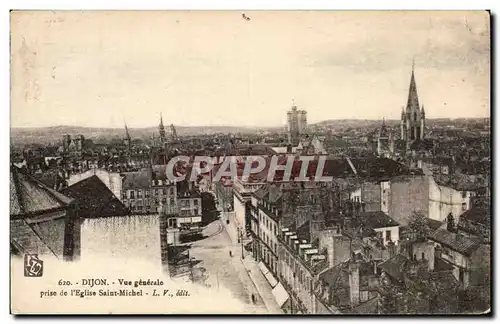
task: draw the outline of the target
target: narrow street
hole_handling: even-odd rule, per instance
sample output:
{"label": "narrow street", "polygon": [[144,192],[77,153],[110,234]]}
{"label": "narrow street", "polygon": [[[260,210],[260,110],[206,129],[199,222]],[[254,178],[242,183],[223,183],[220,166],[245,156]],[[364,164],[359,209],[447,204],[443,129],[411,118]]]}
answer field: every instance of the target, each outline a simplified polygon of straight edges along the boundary
{"label": "narrow street", "polygon": [[[241,247],[237,244],[233,244],[228,234],[219,220],[209,223],[204,232],[208,237],[205,239],[191,243],[190,255],[199,260],[203,260],[202,266],[206,268],[209,276],[207,282],[213,290],[223,287],[231,291],[235,299],[236,299],[249,306],[247,313],[252,314],[264,314],[270,312],[263,303],[258,291],[244,266],[241,261]],[[252,302],[251,296],[252,292],[257,298],[256,303]],[[232,251],[233,256],[229,256],[229,251]]]}

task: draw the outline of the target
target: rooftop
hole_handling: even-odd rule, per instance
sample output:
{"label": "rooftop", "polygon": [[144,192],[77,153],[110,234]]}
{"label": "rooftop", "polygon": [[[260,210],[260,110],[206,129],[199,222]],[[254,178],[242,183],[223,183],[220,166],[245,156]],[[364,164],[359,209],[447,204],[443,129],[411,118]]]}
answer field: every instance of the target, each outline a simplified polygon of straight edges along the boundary
{"label": "rooftop", "polygon": [[28,214],[37,214],[60,209],[65,209],[71,203],[72,199],[54,190],[47,187],[43,183],[23,172],[17,166],[11,166],[10,173],[10,216],[18,216]]}
{"label": "rooftop", "polygon": [[365,225],[374,229],[399,226],[399,223],[394,220],[384,212],[382,211],[375,211],[373,212],[361,212],[360,215],[362,218]]}
{"label": "rooftop", "polygon": [[78,182],[62,190],[62,193],[70,197],[74,198],[78,205],[80,216],[86,218],[93,218],[119,216],[124,216],[129,214],[129,210],[125,206],[95,174],[93,176]]}
{"label": "rooftop", "polygon": [[445,229],[439,229],[433,233],[429,237],[430,239],[466,256],[470,256],[476,249],[478,249],[481,243],[479,239],[475,238],[469,238],[462,235],[450,232]]}

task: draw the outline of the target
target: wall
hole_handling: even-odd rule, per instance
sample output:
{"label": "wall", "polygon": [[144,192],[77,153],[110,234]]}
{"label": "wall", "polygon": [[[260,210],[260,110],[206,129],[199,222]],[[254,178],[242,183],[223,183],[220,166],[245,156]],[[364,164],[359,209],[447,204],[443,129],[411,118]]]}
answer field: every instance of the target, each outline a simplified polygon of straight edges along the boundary
{"label": "wall", "polygon": [[362,200],[365,204],[365,211],[369,212],[376,211],[381,211],[381,192],[379,183],[366,182],[362,186]]}
{"label": "wall", "polygon": [[390,183],[389,181],[385,181],[380,183],[381,197],[381,207],[380,207],[383,212],[387,213],[389,212],[390,198]]}
{"label": "wall", "polygon": [[460,218],[457,217],[463,213],[462,206],[463,199],[461,191],[458,191],[449,187],[441,186],[436,183],[433,178],[429,177],[429,212],[428,217],[435,220],[443,222],[450,213],[454,216],[456,224]]}
{"label": "wall", "polygon": [[149,261],[157,262],[159,267],[161,263],[160,232],[159,215],[147,216],[143,216],[133,215],[133,216],[86,219],[82,225],[81,246],[81,254],[82,262],[87,257],[93,257],[100,256],[106,258],[145,259]]}
{"label": "wall", "polygon": [[278,230],[278,224],[270,217],[263,211],[260,208],[258,212],[259,216],[259,228],[258,235],[262,242],[261,253],[261,257],[265,262],[269,269],[274,273],[278,272],[277,265],[278,267],[278,240],[277,236]]}
{"label": "wall", "polygon": [[234,207],[236,226],[240,228],[240,230],[244,230],[245,226],[245,202],[244,200],[238,193],[234,192],[233,195]]}
{"label": "wall", "polygon": [[413,211],[419,211],[428,217],[429,213],[429,186],[427,176],[409,176],[409,177],[394,179],[391,181],[389,210],[388,215],[402,226],[408,225],[408,220]]}
{"label": "wall", "polygon": [[334,267],[334,266],[347,260],[351,257],[350,252],[350,239],[336,232],[338,231],[333,229],[331,230],[324,230],[319,233],[319,242],[320,250],[326,247],[329,265],[328,268]]}
{"label": "wall", "polygon": [[383,243],[385,246],[389,242],[386,238],[386,231],[390,231],[391,233],[390,237],[392,242],[396,243],[399,242],[399,227],[397,226],[393,227],[389,227],[379,228],[375,229],[375,232],[381,232],[383,236]]}

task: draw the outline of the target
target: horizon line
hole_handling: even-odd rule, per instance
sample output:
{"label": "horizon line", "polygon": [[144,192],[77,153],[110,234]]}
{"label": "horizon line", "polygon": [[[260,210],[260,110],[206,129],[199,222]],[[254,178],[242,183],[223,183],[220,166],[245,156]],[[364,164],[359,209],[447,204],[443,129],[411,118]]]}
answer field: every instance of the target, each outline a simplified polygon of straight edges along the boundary
{"label": "horizon line", "polygon": [[[25,129],[32,128],[30,129],[45,128],[70,127],[92,128],[111,129],[120,129],[124,128],[124,125],[119,127],[109,126],[86,126],[80,125],[58,124],[60,125],[40,126],[10,126],[10,129]],[[258,126],[254,125],[188,125],[172,124],[176,127],[188,128],[197,127],[225,127],[248,128],[258,129],[259,128],[281,128],[285,127],[285,124],[281,125]],[[309,125],[314,125],[330,121],[346,121],[350,120],[355,121],[383,121],[379,119],[350,118],[341,118],[339,119],[328,119],[308,124]],[[483,117],[442,117],[426,118],[426,120],[432,120],[447,119],[451,120],[462,119],[490,119],[492,116],[487,116]],[[158,125],[144,126],[134,127],[127,124],[128,129],[142,129],[153,128],[158,127]],[[385,118],[384,121],[400,121],[400,119],[389,119]]]}

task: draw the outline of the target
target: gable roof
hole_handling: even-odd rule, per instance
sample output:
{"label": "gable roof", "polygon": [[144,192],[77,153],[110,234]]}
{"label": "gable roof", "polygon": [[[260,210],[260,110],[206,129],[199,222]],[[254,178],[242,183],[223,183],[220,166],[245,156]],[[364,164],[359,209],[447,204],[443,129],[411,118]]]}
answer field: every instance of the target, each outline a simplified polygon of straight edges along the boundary
{"label": "gable roof", "polygon": [[401,281],[402,280],[404,279],[404,273],[405,267],[407,263],[409,260],[404,256],[400,254],[398,254],[392,258],[385,261],[378,266],[379,267],[383,270],[391,277]]}
{"label": "gable roof", "polygon": [[63,193],[75,199],[78,205],[81,217],[90,218],[120,216],[124,216],[129,214],[129,210],[123,204],[95,174],[93,176],[76,183],[69,187],[62,190]]}
{"label": "gable roof", "polygon": [[361,218],[362,218],[365,225],[373,229],[383,228],[388,227],[392,227],[399,226],[399,223],[394,220],[388,215],[385,212],[381,211],[376,211],[372,212],[364,212],[360,213]]}
{"label": "gable roof", "polygon": [[438,229],[429,236],[430,239],[466,256],[470,256],[475,250],[479,248],[480,244],[480,240],[476,238],[469,238],[462,235],[450,232],[445,229]]}
{"label": "gable roof", "polygon": [[39,214],[44,212],[57,210],[67,208],[72,200],[64,195],[46,186],[41,182],[27,174],[23,172],[17,166],[11,166],[10,173],[10,216],[18,216],[28,214]]}

